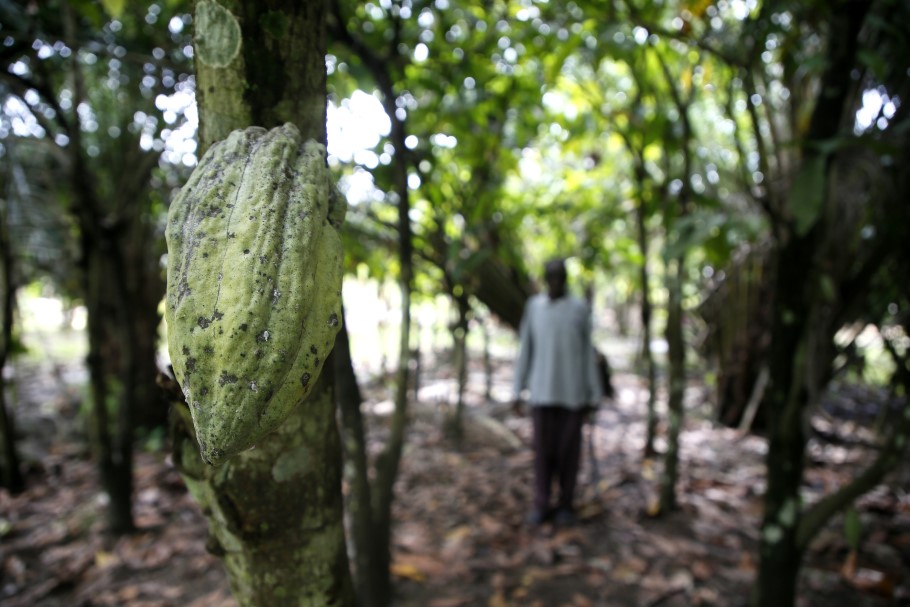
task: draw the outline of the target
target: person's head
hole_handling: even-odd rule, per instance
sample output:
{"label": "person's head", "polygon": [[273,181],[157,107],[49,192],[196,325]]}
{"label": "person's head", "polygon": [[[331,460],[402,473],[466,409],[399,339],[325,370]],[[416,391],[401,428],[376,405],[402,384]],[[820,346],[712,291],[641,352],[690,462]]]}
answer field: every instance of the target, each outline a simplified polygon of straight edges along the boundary
{"label": "person's head", "polygon": [[544,277],[550,299],[558,299],[566,294],[567,280],[567,274],[564,260],[560,259],[555,259],[546,263],[544,271]]}

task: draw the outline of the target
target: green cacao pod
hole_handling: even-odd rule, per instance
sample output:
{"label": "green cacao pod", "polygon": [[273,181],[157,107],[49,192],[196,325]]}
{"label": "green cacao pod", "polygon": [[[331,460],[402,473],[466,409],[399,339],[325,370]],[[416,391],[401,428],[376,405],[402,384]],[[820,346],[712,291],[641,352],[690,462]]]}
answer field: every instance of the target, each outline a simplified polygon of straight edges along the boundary
{"label": "green cacao pod", "polygon": [[314,141],[302,142],[296,126],[289,124],[270,130],[254,127],[236,131],[207,151],[170,207],[166,235],[168,250],[166,318],[168,326],[168,344],[174,372],[188,402],[203,460],[214,465],[250,447],[275,428],[305,399],[316,382],[339,329],[343,254],[339,232],[346,208],[340,196],[335,196],[322,145]]}

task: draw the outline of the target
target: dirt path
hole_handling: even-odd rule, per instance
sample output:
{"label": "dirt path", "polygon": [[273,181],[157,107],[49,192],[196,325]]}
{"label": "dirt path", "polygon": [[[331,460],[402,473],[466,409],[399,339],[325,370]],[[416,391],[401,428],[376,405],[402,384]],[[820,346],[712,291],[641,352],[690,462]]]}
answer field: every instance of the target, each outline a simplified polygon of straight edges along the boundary
{"label": "dirt path", "polygon": [[[511,448],[485,425],[469,424],[466,443],[458,450],[442,433],[447,378],[437,376],[422,394],[437,395],[416,406],[397,491],[394,566],[400,607],[513,606],[621,606],[746,605],[754,574],[765,444],[761,438],[741,438],[698,417],[703,413],[697,400],[689,404],[689,419],[682,440],[680,510],[658,519],[649,515],[656,496],[660,462],[642,462],[644,395],[635,376],[619,373],[617,402],[601,410],[588,434],[595,456],[585,455],[578,527],[529,529],[521,523],[530,499],[531,452],[525,447]],[[205,552],[205,522],[164,453],[141,453],[136,464],[136,519],[141,532],[114,542],[103,535],[103,498],[78,433],[67,432],[49,441],[46,434],[26,438],[45,448],[45,454],[31,467],[27,492],[14,498],[0,492],[0,605],[7,607],[46,606],[233,607],[219,562]],[[853,607],[910,604],[906,571],[910,570],[910,501],[906,473],[858,503],[863,532],[856,574],[849,580],[839,573],[849,553],[840,518],[821,534],[807,557],[801,585],[801,606]],[[816,463],[807,476],[805,496],[808,501],[840,484],[873,454],[859,446],[815,443],[810,451]],[[530,421],[510,415],[505,406],[484,404],[476,389],[470,394],[471,412],[496,420],[527,445]],[[370,417],[374,440],[382,435],[384,417]],[[833,424],[834,432],[853,437],[855,428]],[[385,387],[368,389],[372,403],[381,400]]]}

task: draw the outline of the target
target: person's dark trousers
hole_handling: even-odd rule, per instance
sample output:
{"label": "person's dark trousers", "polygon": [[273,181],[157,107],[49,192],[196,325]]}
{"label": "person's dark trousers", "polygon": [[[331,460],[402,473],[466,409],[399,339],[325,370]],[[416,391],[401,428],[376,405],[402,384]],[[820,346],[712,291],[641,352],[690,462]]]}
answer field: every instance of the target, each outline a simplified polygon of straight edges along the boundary
{"label": "person's dark trousers", "polygon": [[535,489],[534,508],[543,514],[549,509],[552,482],[555,478],[558,482],[560,491],[557,509],[573,511],[573,502],[579,469],[582,440],[582,428],[584,421],[584,411],[558,406],[532,406]]}

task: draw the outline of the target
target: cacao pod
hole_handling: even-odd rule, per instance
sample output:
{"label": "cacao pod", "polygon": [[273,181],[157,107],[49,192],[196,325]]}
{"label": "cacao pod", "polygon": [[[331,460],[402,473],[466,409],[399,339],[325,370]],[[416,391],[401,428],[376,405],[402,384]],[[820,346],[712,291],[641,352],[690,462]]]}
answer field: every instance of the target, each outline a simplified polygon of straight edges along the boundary
{"label": "cacao pod", "polygon": [[290,123],[269,131],[256,127],[236,131],[207,151],[170,207],[166,235],[168,251],[166,317],[168,328],[168,345],[174,371],[188,403],[203,460],[214,465],[251,446],[277,427],[306,397],[316,382],[339,329],[343,254],[339,232],[344,215],[344,200],[334,194],[323,145],[311,140],[303,143],[295,126]]}

